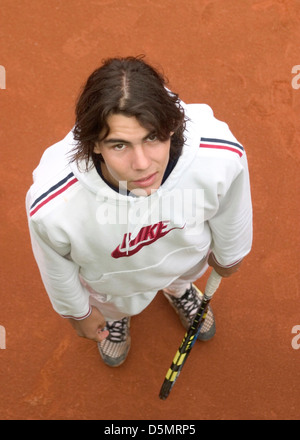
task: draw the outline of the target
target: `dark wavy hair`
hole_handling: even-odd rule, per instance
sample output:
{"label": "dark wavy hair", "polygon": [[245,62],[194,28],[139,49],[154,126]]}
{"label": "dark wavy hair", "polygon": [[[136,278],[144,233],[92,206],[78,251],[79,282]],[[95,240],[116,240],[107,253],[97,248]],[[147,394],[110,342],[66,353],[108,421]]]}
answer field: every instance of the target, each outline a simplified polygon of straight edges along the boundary
{"label": "dark wavy hair", "polygon": [[[143,60],[144,56],[137,57],[111,58],[104,61],[102,66],[94,71],[89,77],[78,98],[76,105],[76,120],[73,132],[76,145],[73,151],[72,160],[77,162],[85,160],[87,169],[103,160],[101,155],[94,153],[94,147],[96,142],[105,138],[109,133],[107,118],[112,114],[122,114],[126,116],[134,116],[143,127],[154,132],[160,141],[164,141],[170,138],[170,132],[175,132],[171,138],[170,159],[177,159],[181,154],[184,141],[184,134],[186,119],[178,95],[166,89],[167,80],[161,73]],[[100,140],[100,133],[104,133]]]}

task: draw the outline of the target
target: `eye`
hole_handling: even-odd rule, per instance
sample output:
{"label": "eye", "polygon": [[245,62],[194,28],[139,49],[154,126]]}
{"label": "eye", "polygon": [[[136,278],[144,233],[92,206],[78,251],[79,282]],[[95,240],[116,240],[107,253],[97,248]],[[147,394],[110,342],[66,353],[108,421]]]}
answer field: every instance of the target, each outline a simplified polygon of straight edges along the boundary
{"label": "eye", "polygon": [[158,139],[156,134],[154,133],[153,133],[149,135],[147,139],[147,141],[152,142],[157,141]]}
{"label": "eye", "polygon": [[117,151],[121,151],[125,149],[126,147],[126,145],[124,144],[118,144],[116,145],[115,146],[114,144],[113,149]]}

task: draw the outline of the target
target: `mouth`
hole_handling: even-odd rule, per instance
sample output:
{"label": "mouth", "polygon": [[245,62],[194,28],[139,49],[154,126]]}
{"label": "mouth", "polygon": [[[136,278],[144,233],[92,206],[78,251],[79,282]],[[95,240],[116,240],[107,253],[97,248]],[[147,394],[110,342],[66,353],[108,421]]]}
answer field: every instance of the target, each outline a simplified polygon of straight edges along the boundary
{"label": "mouth", "polygon": [[133,184],[140,187],[147,187],[154,183],[154,180],[155,182],[157,176],[157,172],[155,173],[154,173],[141,179],[133,181]]}

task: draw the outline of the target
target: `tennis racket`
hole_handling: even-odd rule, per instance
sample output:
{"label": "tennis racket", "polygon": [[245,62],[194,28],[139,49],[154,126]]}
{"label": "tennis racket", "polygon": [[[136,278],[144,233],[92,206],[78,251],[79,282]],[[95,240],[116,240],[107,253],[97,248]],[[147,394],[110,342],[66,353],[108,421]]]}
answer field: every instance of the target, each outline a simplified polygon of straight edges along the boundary
{"label": "tennis racket", "polygon": [[222,277],[213,269],[206,284],[205,292],[198,310],[192,324],[189,329],[185,334],[180,346],[166,375],[159,394],[160,399],[165,400],[168,396],[177,379],[200,332],[203,323],[206,317],[208,305],[219,285]]}

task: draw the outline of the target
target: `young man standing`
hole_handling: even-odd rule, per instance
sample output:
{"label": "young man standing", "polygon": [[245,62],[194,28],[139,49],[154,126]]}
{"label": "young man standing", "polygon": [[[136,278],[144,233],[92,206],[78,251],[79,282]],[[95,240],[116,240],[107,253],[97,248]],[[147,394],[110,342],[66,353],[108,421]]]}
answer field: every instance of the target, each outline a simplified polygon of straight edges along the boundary
{"label": "young man standing", "polygon": [[[96,341],[102,358],[107,365],[118,366],[126,359],[130,346],[130,317],[143,311],[161,289],[178,314],[186,329],[191,324],[201,300],[201,295],[193,283],[211,266],[222,276],[226,277],[237,271],[243,258],[250,252],[252,240],[252,214],[250,188],[246,154],[225,123],[214,118],[212,110],[206,105],[197,104],[187,105],[167,89],[164,78],[141,58],[128,57],[109,59],[89,77],[77,102],[75,128],[61,141],[46,150],[33,176],[34,182],[27,194],[26,202],[32,246],[45,288],[54,308],[61,316],[68,318],[79,335]],[[199,336],[199,340],[209,340],[215,335],[215,323],[213,313],[210,307]]]}

